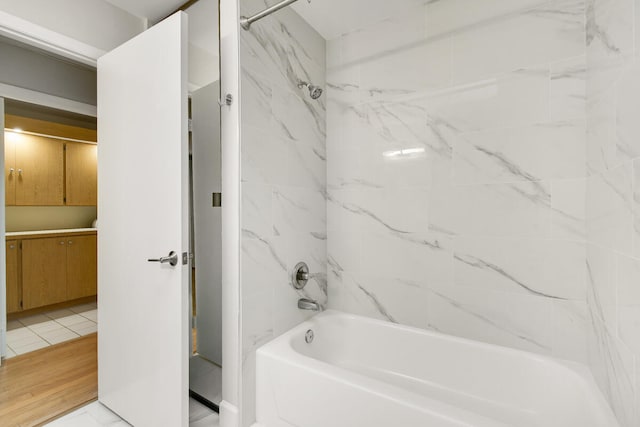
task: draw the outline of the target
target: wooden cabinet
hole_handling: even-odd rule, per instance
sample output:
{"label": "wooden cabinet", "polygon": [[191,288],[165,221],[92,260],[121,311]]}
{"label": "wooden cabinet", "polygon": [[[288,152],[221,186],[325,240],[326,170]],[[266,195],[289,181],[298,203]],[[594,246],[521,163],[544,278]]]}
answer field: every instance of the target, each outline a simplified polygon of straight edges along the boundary
{"label": "wooden cabinet", "polygon": [[[6,115],[6,128],[20,128],[26,131],[20,133],[5,131],[5,177],[6,189],[5,204],[9,206],[97,206],[97,145],[88,143],[73,142],[65,138],[88,141],[96,141],[96,131],[39,120]],[[40,135],[54,135],[49,137]]]}
{"label": "wooden cabinet", "polygon": [[7,313],[16,312],[22,310],[21,301],[21,294],[19,286],[19,248],[18,241],[14,240],[6,241],[6,287],[7,309]]}
{"label": "wooden cabinet", "polygon": [[25,310],[46,305],[54,304],[67,300],[67,246],[65,237],[22,240],[22,273],[23,295],[23,306]]}
{"label": "wooden cabinet", "polygon": [[97,237],[95,232],[81,232],[77,233],[63,233],[47,237],[43,235],[27,235],[7,241],[7,312],[12,313],[22,310],[27,310],[96,295],[97,291]]}
{"label": "wooden cabinet", "polygon": [[97,145],[78,143],[66,143],[66,160],[65,164],[66,170],[66,205],[71,206],[93,206],[97,205]]}
{"label": "wooden cabinet", "polygon": [[77,236],[67,238],[67,299],[76,299],[97,294],[97,235],[90,236]]}
{"label": "wooden cabinet", "polygon": [[7,191],[6,200],[6,205],[27,206],[59,206],[64,205],[64,142],[55,139],[31,135],[7,132],[5,140],[12,142],[5,146],[5,169],[6,179],[5,183]]}

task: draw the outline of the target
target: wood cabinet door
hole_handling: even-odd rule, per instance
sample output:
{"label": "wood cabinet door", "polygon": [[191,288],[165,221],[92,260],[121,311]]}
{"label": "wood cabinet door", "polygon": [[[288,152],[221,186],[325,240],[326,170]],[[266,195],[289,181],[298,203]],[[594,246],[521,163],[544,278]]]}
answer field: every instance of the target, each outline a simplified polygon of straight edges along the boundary
{"label": "wood cabinet door", "polygon": [[81,143],[66,143],[66,204],[72,206],[97,206],[97,145]]}
{"label": "wood cabinet door", "polygon": [[20,134],[16,141],[16,206],[55,206],[64,205],[64,144],[60,141],[55,139],[24,134]]}
{"label": "wood cabinet door", "polygon": [[4,170],[5,174],[5,205],[11,206],[15,204],[16,201],[15,196],[15,186],[17,174],[15,164],[15,141],[20,135],[12,132],[4,132],[5,152],[5,166]]}
{"label": "wood cabinet door", "polygon": [[77,236],[67,237],[67,298],[70,300],[98,294],[97,293],[97,236],[94,235],[90,236]]}
{"label": "wood cabinet door", "polygon": [[66,283],[67,267],[67,237],[32,239],[22,241],[22,280],[23,310],[61,302],[67,300],[67,287]]}
{"label": "wood cabinet door", "polygon": [[18,253],[19,249],[17,240],[6,241],[6,285],[7,307],[7,313],[13,313],[21,310],[21,295],[19,287],[19,258]]}

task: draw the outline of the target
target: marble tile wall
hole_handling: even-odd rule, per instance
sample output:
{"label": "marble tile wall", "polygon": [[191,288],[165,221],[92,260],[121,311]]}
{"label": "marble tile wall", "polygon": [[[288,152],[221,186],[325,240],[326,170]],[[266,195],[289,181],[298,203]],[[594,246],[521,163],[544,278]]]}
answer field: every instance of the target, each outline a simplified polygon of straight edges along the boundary
{"label": "marble tile wall", "polygon": [[[285,9],[254,24],[249,31],[241,31],[240,50],[241,77],[241,212],[242,235],[241,239],[242,369],[242,424],[249,427],[255,419],[255,349],[311,316],[312,312],[298,310],[297,305],[298,298],[307,297],[318,301],[325,307],[327,303],[326,252],[326,139],[325,96],[313,101],[306,90],[297,88],[299,79],[325,87],[325,40],[291,9]],[[313,277],[303,291],[295,291],[291,285],[289,274],[300,260],[309,265]],[[267,2],[259,0],[242,0],[240,13],[251,16],[267,7]]]}
{"label": "marble tile wall", "polygon": [[[329,307],[405,324],[587,363],[590,323],[587,299],[587,237],[586,62],[586,6],[583,0],[532,1],[528,0],[452,0],[416,2],[384,20],[327,42],[327,222]],[[617,213],[607,219],[622,228]]]}
{"label": "marble tile wall", "polygon": [[640,426],[640,185],[640,128],[638,119],[640,110],[640,0],[587,0],[587,124],[586,155],[588,175],[586,199],[587,219],[587,297],[590,326],[588,332],[589,360],[593,373],[612,404],[623,426]]}
{"label": "marble tile wall", "polygon": [[[296,309],[296,300],[303,295],[318,299],[328,307],[589,364],[624,427],[640,425],[640,189],[640,126],[636,116],[640,110],[640,0],[406,0],[394,15],[326,42],[289,8],[241,33],[242,191],[242,253],[243,425],[253,421],[255,349],[310,315]],[[293,292],[287,275],[298,260],[307,261],[316,275],[306,294]],[[320,101],[313,101],[296,85],[299,78],[327,87]],[[265,0],[241,1],[242,12],[248,15],[267,6]]]}

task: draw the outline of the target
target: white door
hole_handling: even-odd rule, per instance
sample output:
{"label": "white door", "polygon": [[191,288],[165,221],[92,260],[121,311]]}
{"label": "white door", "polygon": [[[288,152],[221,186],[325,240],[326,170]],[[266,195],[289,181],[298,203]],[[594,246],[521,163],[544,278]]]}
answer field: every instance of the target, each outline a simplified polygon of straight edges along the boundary
{"label": "white door", "polygon": [[[98,328],[99,400],[135,427],[184,426],[188,425],[188,276],[189,266],[182,263],[188,249],[188,142],[187,89],[187,15],[177,13],[99,59],[98,66]],[[169,258],[169,252],[174,252],[176,263],[149,262],[148,259]]]}

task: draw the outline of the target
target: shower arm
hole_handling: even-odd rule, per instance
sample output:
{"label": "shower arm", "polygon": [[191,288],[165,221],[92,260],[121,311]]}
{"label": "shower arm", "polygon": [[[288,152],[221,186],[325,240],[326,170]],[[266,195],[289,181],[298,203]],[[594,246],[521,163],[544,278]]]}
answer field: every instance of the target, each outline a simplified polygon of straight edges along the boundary
{"label": "shower arm", "polygon": [[[240,23],[241,27],[245,30],[249,30],[252,23],[257,21],[299,0],[284,0],[272,6],[259,13],[256,14],[250,17],[242,16],[240,18]],[[310,3],[310,0],[307,1]]]}

